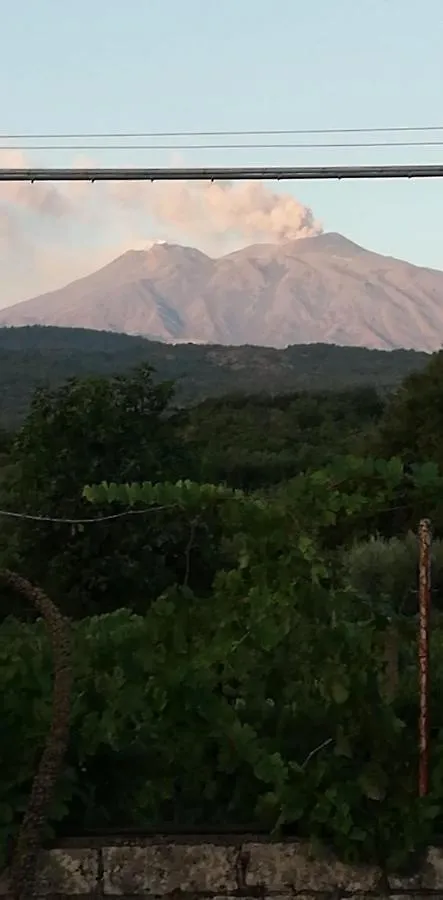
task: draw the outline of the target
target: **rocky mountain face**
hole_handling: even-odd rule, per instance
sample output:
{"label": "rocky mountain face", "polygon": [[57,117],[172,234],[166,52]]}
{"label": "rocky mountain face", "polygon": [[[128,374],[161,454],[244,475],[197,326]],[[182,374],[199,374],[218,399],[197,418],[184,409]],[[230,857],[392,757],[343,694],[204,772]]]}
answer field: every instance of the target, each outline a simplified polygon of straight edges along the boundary
{"label": "rocky mountain face", "polygon": [[386,349],[403,347],[432,351],[443,345],[443,272],[414,266],[409,263],[368,251],[338,234],[326,233],[319,236],[277,244],[256,244],[215,259],[195,249],[166,243],[154,244],[150,249],[127,252],[97,272],[57,290],[0,310],[0,325],[41,324],[95,329],[141,335],[172,343],[187,342],[229,345],[251,344],[274,347],[318,342]]}

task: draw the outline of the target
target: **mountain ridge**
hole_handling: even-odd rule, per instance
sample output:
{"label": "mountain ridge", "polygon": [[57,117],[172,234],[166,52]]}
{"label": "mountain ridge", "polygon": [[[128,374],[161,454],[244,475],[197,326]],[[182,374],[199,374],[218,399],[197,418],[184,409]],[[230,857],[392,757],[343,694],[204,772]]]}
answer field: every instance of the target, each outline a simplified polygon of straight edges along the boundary
{"label": "mountain ridge", "polygon": [[0,426],[16,426],[27,412],[35,388],[43,382],[54,388],[72,377],[100,376],[109,377],[146,363],[153,367],[156,380],[174,382],[177,406],[185,406],[212,397],[229,394],[276,395],[298,392],[338,390],[371,386],[383,392],[395,388],[409,373],[423,369],[430,359],[428,354],[407,350],[382,351],[351,347],[338,347],[328,344],[295,345],[284,349],[253,346],[233,346],[190,344],[168,344],[114,332],[45,326],[0,327]]}
{"label": "mountain ridge", "polygon": [[128,250],[102,268],[63,287],[0,310],[0,326],[38,324],[65,327],[81,327],[137,335],[170,343],[209,343],[236,346],[244,344],[282,348],[291,344],[323,343],[383,349],[408,348],[433,352],[443,344],[443,271],[421,267],[367,250],[339,233],[327,232],[320,235],[276,244],[252,244],[219,257],[211,257],[196,248],[158,241],[145,250]]}

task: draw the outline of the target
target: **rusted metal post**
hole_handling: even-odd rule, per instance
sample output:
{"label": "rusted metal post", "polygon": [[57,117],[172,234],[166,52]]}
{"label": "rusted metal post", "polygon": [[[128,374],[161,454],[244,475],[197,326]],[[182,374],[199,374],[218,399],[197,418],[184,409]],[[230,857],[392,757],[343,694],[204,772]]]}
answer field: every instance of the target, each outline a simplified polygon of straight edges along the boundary
{"label": "rusted metal post", "polygon": [[419,670],[419,797],[427,796],[429,785],[429,642],[431,599],[431,527],[429,519],[421,519],[419,526],[419,627],[418,646]]}

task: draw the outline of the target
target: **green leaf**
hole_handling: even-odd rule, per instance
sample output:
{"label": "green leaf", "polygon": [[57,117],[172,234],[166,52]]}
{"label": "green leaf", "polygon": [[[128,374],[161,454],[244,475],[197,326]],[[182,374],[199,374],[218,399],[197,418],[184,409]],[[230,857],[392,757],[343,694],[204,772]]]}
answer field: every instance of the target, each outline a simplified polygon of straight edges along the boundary
{"label": "green leaf", "polygon": [[276,783],[280,784],[285,781],[287,774],[287,768],[280,754],[276,752],[268,756],[263,754],[255,764],[254,769],[255,776],[261,781],[272,784]]}
{"label": "green leaf", "polygon": [[416,487],[422,488],[433,487],[441,484],[441,477],[438,463],[429,461],[421,464],[416,464],[412,466],[413,480]]}

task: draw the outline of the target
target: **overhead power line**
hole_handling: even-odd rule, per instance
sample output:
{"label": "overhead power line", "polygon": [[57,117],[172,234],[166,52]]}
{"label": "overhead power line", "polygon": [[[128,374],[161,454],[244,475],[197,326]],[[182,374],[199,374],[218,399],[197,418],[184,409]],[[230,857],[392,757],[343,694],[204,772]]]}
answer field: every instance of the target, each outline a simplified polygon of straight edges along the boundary
{"label": "overhead power line", "polygon": [[419,141],[350,142],[298,143],[247,143],[215,144],[117,144],[34,144],[30,145],[18,144],[8,144],[0,145],[0,150],[40,151],[42,150],[61,151],[122,150],[228,150],[287,149],[307,150],[322,149],[370,148],[415,147],[443,147],[443,140],[435,140],[429,141],[421,140]]}
{"label": "overhead power line", "polygon": [[443,178],[443,163],[430,165],[329,166],[303,167],[226,167],[184,168],[19,168],[0,168],[0,182],[82,181],[86,182],[107,181],[218,181],[289,180],[395,179],[428,178]]}
{"label": "overhead power line", "polygon": [[0,134],[0,139],[10,140],[95,139],[146,138],[219,137],[282,136],[336,134],[364,134],[438,132],[443,131],[443,125],[428,125],[424,126],[405,126],[344,128],[308,129],[284,129],[197,131],[155,132],[103,132],[41,133],[10,133]]}

